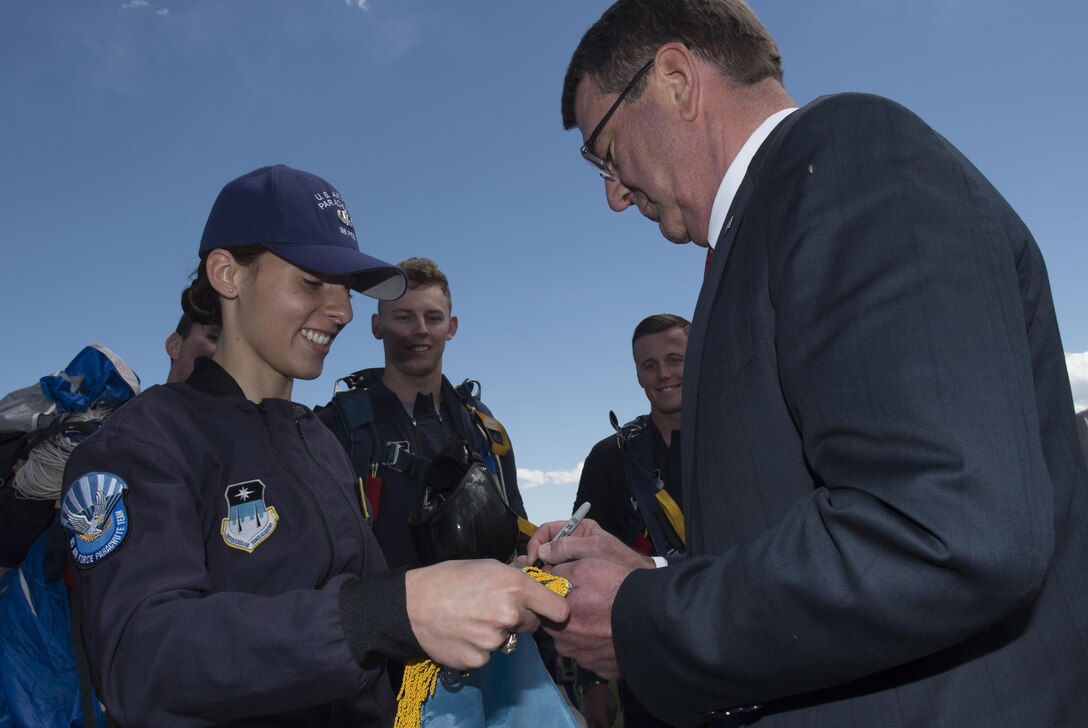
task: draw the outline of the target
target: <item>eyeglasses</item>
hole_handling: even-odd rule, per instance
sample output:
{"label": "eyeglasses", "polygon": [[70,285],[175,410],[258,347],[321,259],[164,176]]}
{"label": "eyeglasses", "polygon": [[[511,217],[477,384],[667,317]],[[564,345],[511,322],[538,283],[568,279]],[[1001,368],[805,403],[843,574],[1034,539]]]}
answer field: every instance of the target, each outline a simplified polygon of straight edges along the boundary
{"label": "eyeglasses", "polygon": [[581,148],[581,156],[599,171],[602,177],[607,180],[615,180],[616,178],[610,164],[592,151],[598,137],[611,117],[624,99],[655,62],[652,57],[644,66],[640,68],[623,89],[613,104],[605,114]]}

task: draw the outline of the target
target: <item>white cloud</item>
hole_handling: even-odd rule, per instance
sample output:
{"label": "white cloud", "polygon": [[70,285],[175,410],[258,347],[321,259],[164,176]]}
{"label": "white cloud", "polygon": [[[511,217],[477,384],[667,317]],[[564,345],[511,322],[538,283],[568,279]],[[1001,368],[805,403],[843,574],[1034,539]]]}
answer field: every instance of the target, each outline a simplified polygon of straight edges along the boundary
{"label": "white cloud", "polygon": [[362,10],[366,11],[370,11],[369,0],[345,0],[345,4],[348,6],[355,6]]}
{"label": "white cloud", "polygon": [[[136,9],[151,8],[152,6],[150,0],[124,0],[121,4],[121,9]],[[160,8],[155,10],[156,15],[161,16],[166,16],[170,12],[168,8]]]}
{"label": "white cloud", "polygon": [[520,490],[546,485],[563,485],[576,484],[580,477],[584,462],[579,462],[575,467],[568,470],[558,470],[550,471],[534,470],[523,468],[517,468],[517,477]]}
{"label": "white cloud", "polygon": [[1075,410],[1079,412],[1088,409],[1088,352],[1080,353],[1065,353]]}

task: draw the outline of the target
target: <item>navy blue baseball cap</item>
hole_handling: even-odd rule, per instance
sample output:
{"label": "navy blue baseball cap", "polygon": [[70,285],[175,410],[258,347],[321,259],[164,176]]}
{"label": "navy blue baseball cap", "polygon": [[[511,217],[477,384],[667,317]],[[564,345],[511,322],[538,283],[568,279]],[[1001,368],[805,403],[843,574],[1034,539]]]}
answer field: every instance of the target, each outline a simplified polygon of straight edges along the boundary
{"label": "navy blue baseball cap", "polygon": [[400,268],[360,252],[352,219],[341,196],[333,186],[319,177],[281,164],[257,169],[228,183],[219,194],[208,217],[200,245],[201,256],[217,248],[227,249],[246,246],[260,246],[293,264],[314,273],[352,277],[351,289],[383,301],[400,298],[407,286],[407,277]]}

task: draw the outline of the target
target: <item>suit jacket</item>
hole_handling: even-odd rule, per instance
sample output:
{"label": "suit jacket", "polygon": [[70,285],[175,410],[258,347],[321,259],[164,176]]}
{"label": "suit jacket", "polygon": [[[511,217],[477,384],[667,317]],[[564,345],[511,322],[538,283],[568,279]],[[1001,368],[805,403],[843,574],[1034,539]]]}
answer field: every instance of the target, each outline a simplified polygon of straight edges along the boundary
{"label": "suit jacket", "polygon": [[1080,726],[1088,711],[1088,472],[1080,454],[1064,357],[1043,259],[1030,233],[997,191],[952,145],[903,107],[878,97],[849,94],[821,98],[787,118],[761,146],[742,183],[697,303],[686,363],[683,414],[683,480],[689,556],[662,569],[636,571],[624,582],[613,605],[613,628],[620,670],[651,712],[682,725],[734,706],[762,705],[730,720],[772,726]]}
{"label": "suit jacket", "polygon": [[1077,428],[1081,446],[1082,453],[1087,464],[1088,462],[1088,410],[1077,413],[1076,418]]}

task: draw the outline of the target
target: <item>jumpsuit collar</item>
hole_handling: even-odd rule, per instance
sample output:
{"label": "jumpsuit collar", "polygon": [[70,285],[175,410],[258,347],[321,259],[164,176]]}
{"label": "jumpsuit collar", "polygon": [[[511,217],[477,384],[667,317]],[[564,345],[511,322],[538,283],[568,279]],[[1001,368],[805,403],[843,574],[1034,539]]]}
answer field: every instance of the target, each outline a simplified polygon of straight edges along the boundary
{"label": "jumpsuit collar", "polygon": [[217,396],[237,396],[245,398],[244,392],[235,380],[225,369],[209,357],[199,357],[195,360],[193,371],[186,381],[187,384],[204,393]]}

